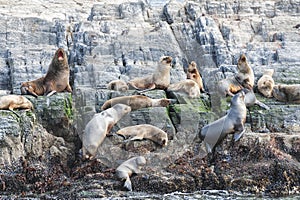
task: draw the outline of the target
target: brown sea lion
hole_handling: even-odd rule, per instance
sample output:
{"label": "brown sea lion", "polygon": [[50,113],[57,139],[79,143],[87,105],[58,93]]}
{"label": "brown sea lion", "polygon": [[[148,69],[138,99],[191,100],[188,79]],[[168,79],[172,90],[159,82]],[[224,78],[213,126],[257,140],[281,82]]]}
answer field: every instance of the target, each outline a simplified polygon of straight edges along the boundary
{"label": "brown sea lion", "polygon": [[252,89],[254,85],[254,74],[252,69],[247,62],[246,56],[243,53],[239,58],[237,67],[238,69],[238,73],[233,77],[231,77],[226,79],[220,80],[218,84],[220,93],[223,95],[228,95],[233,96],[239,91],[243,88]]}
{"label": "brown sea lion", "polygon": [[131,126],[123,128],[118,131],[117,132],[118,135],[121,135],[125,137],[126,139],[129,138],[129,140],[139,140],[148,139],[153,141],[163,146],[166,146],[168,142],[168,134],[159,128],[152,125],[146,124],[141,124],[139,125]]}
{"label": "brown sea lion", "polygon": [[133,87],[134,89],[138,89],[142,90],[145,89],[149,90],[154,89],[166,89],[170,84],[170,72],[172,60],[172,57],[168,56],[164,56],[162,57],[161,57],[157,67],[153,74],[148,76],[143,77],[139,77],[131,80],[128,82],[129,86]]}
{"label": "brown sea lion", "polygon": [[202,77],[201,76],[199,72],[198,71],[196,62],[192,61],[189,65],[187,71],[187,79],[190,79],[196,82],[198,85],[201,92],[205,92],[203,85]]}
{"label": "brown sea lion", "polygon": [[123,92],[128,90],[128,86],[126,82],[121,80],[114,80],[110,82],[109,81],[107,88],[108,89],[112,90],[121,91]]}
{"label": "brown sea lion", "polygon": [[284,84],[277,84],[279,85],[275,85],[273,88],[272,94],[275,99],[279,101],[290,103],[300,104],[300,84],[294,84],[290,85]]}
{"label": "brown sea lion", "polygon": [[131,111],[131,109],[129,106],[122,104],[117,104],[113,106],[113,107],[94,115],[94,117],[89,121],[84,130],[84,132],[82,136],[82,144],[83,142],[82,148],[83,158],[93,158],[96,154],[98,148],[101,144],[115,123],[116,123],[125,115]]}
{"label": "brown sea lion", "polygon": [[44,77],[42,77],[32,81],[24,82],[21,85],[21,94],[27,94],[32,95],[36,97],[43,95],[44,95],[45,91],[44,84]]}
{"label": "brown sea lion", "polygon": [[5,95],[0,97],[0,109],[3,110],[8,110],[12,111],[15,109],[22,109],[31,110],[33,109],[33,105],[32,104],[26,97],[19,95]]}
{"label": "brown sea lion", "polygon": [[164,107],[168,106],[171,102],[171,100],[163,98],[159,99],[153,99],[146,96],[140,95],[134,95],[130,96],[126,96],[116,97],[108,100],[102,105],[101,110],[105,110],[108,108],[109,108],[114,105],[119,103],[127,105],[131,107],[131,110],[136,110],[141,108],[152,107]]}
{"label": "brown sea lion", "polygon": [[134,174],[141,173],[141,167],[145,165],[146,163],[146,159],[142,156],[137,156],[139,157],[134,157],[124,162],[116,169],[116,173],[117,177],[121,179],[121,180],[125,180],[124,187],[130,191],[132,191],[132,184],[130,178],[131,175]]}
{"label": "brown sea lion", "polygon": [[70,87],[69,81],[69,77],[70,73],[67,56],[65,51],[61,48],[59,48],[55,53],[52,60],[50,64],[46,75],[44,79],[44,87],[45,89],[44,94],[48,95],[49,96],[54,93],[57,92],[64,92],[62,91],[72,92],[71,85]]}
{"label": "brown sea lion", "polygon": [[263,74],[263,76],[259,79],[257,83],[258,91],[264,96],[268,98],[271,98],[272,96],[272,91],[275,84],[275,83],[272,77],[274,73],[274,69],[266,69]]}
{"label": "brown sea lion", "polygon": [[247,111],[246,106],[244,101],[245,93],[241,91],[233,96],[231,100],[231,104],[230,108],[225,116],[203,127],[201,130],[200,138],[202,138],[206,148],[207,153],[211,153],[215,146],[219,143],[229,134],[234,134],[234,140],[237,141],[242,136],[245,131],[244,125],[246,120],[246,115]]}
{"label": "brown sea lion", "polygon": [[182,92],[187,94],[188,96],[192,98],[196,98],[200,97],[200,89],[198,85],[194,80],[188,79],[186,80],[185,80],[172,84],[171,83],[167,90],[167,91]]}

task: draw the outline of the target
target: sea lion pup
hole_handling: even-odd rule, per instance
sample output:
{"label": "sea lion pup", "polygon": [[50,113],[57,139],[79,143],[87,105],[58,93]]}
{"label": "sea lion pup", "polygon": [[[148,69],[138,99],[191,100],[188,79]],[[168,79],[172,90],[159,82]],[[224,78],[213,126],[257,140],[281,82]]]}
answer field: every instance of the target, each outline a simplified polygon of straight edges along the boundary
{"label": "sea lion pup", "polygon": [[44,77],[42,77],[35,80],[26,82],[23,82],[21,85],[20,91],[21,89],[21,94],[27,95],[26,94],[32,95],[36,97],[43,95],[45,90],[43,83],[44,81]]}
{"label": "sea lion pup", "polygon": [[200,89],[197,83],[193,80],[188,79],[186,80],[185,80],[172,84],[171,83],[167,90],[167,91],[182,92],[188,94],[188,96],[192,98],[196,98],[200,97]]}
{"label": "sea lion pup", "polygon": [[279,85],[275,85],[273,88],[272,94],[275,99],[279,101],[290,103],[293,103],[300,104],[300,84],[294,84],[290,85],[282,84],[277,84]]}
{"label": "sea lion pup", "polygon": [[15,111],[14,113],[14,109],[20,109],[33,110],[33,106],[31,102],[25,97],[20,95],[6,95],[0,97],[0,110],[7,110],[7,109],[11,111],[18,116],[19,116]]}
{"label": "sea lion pup", "polygon": [[170,84],[170,68],[171,70],[172,57],[168,56],[165,56],[161,57],[157,67],[153,74],[148,76],[136,78],[129,81],[128,84],[135,89],[144,90],[146,91],[154,89],[166,89]]}
{"label": "sea lion pup", "polygon": [[219,86],[219,90],[221,94],[233,96],[243,88],[252,89],[254,85],[254,74],[252,68],[248,65],[246,57],[243,53],[239,59],[237,64],[238,72],[234,77],[232,77],[219,81],[218,86]]}
{"label": "sea lion pup", "polygon": [[245,97],[244,100],[247,108],[253,106],[253,105],[257,105],[264,109],[269,110],[270,108],[266,105],[258,100],[257,99],[253,91],[254,90],[250,90],[245,88],[241,90],[245,93]]}
{"label": "sea lion pup", "polygon": [[88,122],[84,130],[84,132],[82,136],[82,150],[83,158],[94,158],[95,155],[98,148],[101,144],[113,126],[115,124],[125,115],[131,111],[131,109],[129,106],[122,104],[117,104],[113,106],[113,107],[101,112],[94,115],[92,119]]}
{"label": "sea lion pup", "polygon": [[130,178],[130,176],[134,173],[141,173],[140,168],[146,164],[146,159],[142,156],[137,156],[139,157],[134,157],[124,162],[116,169],[116,173],[117,177],[121,179],[121,180],[125,180],[124,187],[130,191],[132,191],[132,184]]}
{"label": "sea lion pup", "polygon": [[128,90],[128,86],[127,83],[121,80],[114,80],[110,82],[109,81],[107,88],[108,89],[112,90],[121,91],[123,92]]}
{"label": "sea lion pup", "polygon": [[240,92],[233,96],[231,100],[231,104],[230,108],[225,116],[203,127],[201,130],[200,138],[202,138],[206,148],[207,153],[211,153],[215,146],[219,143],[229,134],[234,133],[234,140],[237,141],[243,134],[245,130],[244,126],[246,119],[246,115],[247,111],[246,106],[244,101],[245,95],[244,91],[240,91]]}
{"label": "sea lion pup", "polygon": [[161,145],[162,146],[166,146],[168,142],[168,134],[159,128],[152,125],[146,124],[142,124],[140,125],[131,126],[123,128],[118,131],[117,132],[118,135],[121,135],[125,137],[126,139],[129,138],[129,140],[139,140],[148,139],[153,141]]}
{"label": "sea lion pup", "polygon": [[70,73],[67,56],[65,51],[61,48],[59,48],[55,53],[52,60],[50,64],[46,75],[44,79],[44,83],[45,93],[43,93],[49,96],[50,96],[56,92],[61,92],[66,90],[68,92],[72,92],[72,90],[69,84],[69,77]]}
{"label": "sea lion pup", "polygon": [[272,96],[272,91],[275,84],[275,83],[272,77],[274,72],[274,69],[266,69],[263,74],[263,76],[259,79],[257,83],[258,91],[264,96],[268,98],[271,98]]}
{"label": "sea lion pup", "polygon": [[196,82],[198,85],[201,92],[205,92],[203,85],[202,77],[201,76],[199,72],[198,71],[196,62],[192,61],[188,66],[187,73],[187,79],[190,79]]}
{"label": "sea lion pup", "polygon": [[123,104],[130,106],[132,111],[135,110],[137,110],[141,108],[152,107],[164,107],[168,106],[171,102],[171,100],[163,98],[159,99],[153,99],[146,96],[140,95],[133,95],[131,96],[126,96],[116,97],[108,100],[102,105],[101,110],[105,110],[116,104],[120,103]]}

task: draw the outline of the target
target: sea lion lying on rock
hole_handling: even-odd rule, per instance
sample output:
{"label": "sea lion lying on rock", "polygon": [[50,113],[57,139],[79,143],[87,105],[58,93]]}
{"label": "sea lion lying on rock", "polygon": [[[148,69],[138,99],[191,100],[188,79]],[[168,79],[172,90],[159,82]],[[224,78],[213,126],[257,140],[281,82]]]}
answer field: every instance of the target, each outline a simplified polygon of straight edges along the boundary
{"label": "sea lion lying on rock", "polygon": [[272,76],[274,72],[274,69],[268,69],[264,71],[263,76],[259,79],[257,83],[258,91],[264,96],[268,98],[271,98],[272,96],[272,91],[275,84],[274,80],[273,80]]}
{"label": "sea lion lying on rock", "polygon": [[32,104],[26,97],[19,95],[15,95],[11,94],[13,95],[9,95],[1,96],[0,99],[0,108],[1,110],[5,110],[7,109],[12,111],[14,109],[24,109],[31,110],[33,109],[33,105]]}
{"label": "sea lion lying on rock", "polygon": [[123,92],[128,90],[128,86],[127,83],[121,80],[115,80],[110,82],[109,81],[107,88],[108,89],[117,91],[121,91]]}
{"label": "sea lion lying on rock", "polygon": [[116,97],[108,100],[102,105],[101,110],[105,110],[116,104],[120,103],[123,104],[130,106],[132,111],[135,110],[148,107],[164,107],[168,106],[171,102],[171,100],[163,98],[159,99],[153,99],[146,96],[140,95],[133,95],[131,96],[126,96]]}
{"label": "sea lion lying on rock", "polygon": [[9,110],[11,111],[18,116],[19,116],[14,110],[14,109],[18,109],[33,110],[33,106],[31,102],[25,97],[20,95],[6,95],[0,97],[0,110]]}
{"label": "sea lion lying on rock", "polygon": [[153,74],[148,76],[143,77],[139,77],[131,80],[128,82],[129,86],[133,87],[135,89],[144,90],[144,89],[148,90],[157,89],[166,89],[170,84],[170,72],[172,60],[172,57],[168,56],[165,56],[161,57],[157,67]]}
{"label": "sea lion lying on rock", "polygon": [[286,85],[288,84],[277,84],[279,85],[275,85],[273,88],[272,94],[276,100],[289,103],[293,103],[300,104],[300,84]]}
{"label": "sea lion lying on rock", "polygon": [[94,115],[92,119],[88,122],[84,130],[84,132],[82,136],[82,150],[83,158],[92,158],[96,155],[96,151],[103,141],[108,134],[112,127],[125,115],[131,111],[131,109],[129,106],[122,104],[117,104],[113,106],[113,107]]}
{"label": "sea lion lying on rock", "polygon": [[167,91],[182,92],[186,94],[191,98],[196,98],[200,97],[200,89],[197,83],[193,80],[187,79],[188,80],[183,80],[179,82],[172,84],[171,83],[167,90]]}
{"label": "sea lion lying on rock", "polygon": [[230,108],[225,116],[203,127],[201,130],[200,138],[202,138],[206,148],[207,153],[211,153],[215,146],[219,143],[229,134],[234,134],[234,140],[238,141],[245,131],[244,125],[246,120],[246,115],[247,111],[246,106],[244,101],[245,95],[244,91],[240,91],[240,92],[233,96],[231,100],[231,104]]}
{"label": "sea lion lying on rock", "polygon": [[116,169],[116,173],[117,177],[121,179],[121,180],[125,180],[124,187],[130,191],[132,191],[132,184],[130,178],[130,176],[134,173],[141,173],[140,168],[146,164],[146,159],[142,156],[137,156],[139,157],[134,157],[124,162]]}
{"label": "sea lion lying on rock", "polygon": [[163,146],[166,146],[168,142],[168,134],[159,128],[152,125],[146,124],[141,124],[139,125],[131,126],[123,128],[118,131],[117,132],[118,135],[121,135],[127,138],[129,138],[129,140],[137,140],[148,139],[153,141]]}
{"label": "sea lion lying on rock", "polygon": [[21,94],[27,94],[32,95],[36,97],[43,95],[44,95],[45,91],[44,84],[44,78],[46,77],[42,77],[32,81],[24,82],[21,85]]}

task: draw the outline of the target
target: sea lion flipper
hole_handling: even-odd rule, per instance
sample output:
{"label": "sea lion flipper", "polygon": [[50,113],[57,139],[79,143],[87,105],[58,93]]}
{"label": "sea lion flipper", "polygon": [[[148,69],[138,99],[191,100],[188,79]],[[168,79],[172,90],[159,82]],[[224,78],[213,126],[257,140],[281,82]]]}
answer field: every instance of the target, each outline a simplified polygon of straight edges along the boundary
{"label": "sea lion flipper", "polygon": [[125,183],[124,182],[124,187],[130,191],[132,191],[132,185],[131,181],[129,177],[127,177]]}
{"label": "sea lion flipper", "polygon": [[269,110],[270,108],[270,107],[263,103],[259,101],[257,101],[256,104],[262,108],[266,109],[264,110]]}
{"label": "sea lion flipper", "polygon": [[235,142],[239,140],[244,133],[245,131],[244,127],[243,130],[239,133],[234,133],[234,140]]}

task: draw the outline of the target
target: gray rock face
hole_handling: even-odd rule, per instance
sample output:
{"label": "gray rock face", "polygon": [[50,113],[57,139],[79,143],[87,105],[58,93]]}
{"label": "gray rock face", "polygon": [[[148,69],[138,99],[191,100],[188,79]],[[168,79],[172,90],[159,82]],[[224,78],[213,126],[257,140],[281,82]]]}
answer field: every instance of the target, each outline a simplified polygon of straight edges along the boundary
{"label": "gray rock face", "polygon": [[[250,185],[245,178],[239,179],[213,172],[205,177],[200,176],[198,171],[190,176],[173,176],[166,167],[171,168],[175,162],[180,167],[181,161],[190,158],[189,166],[204,171],[209,170],[204,164],[195,165],[192,156],[184,153],[198,149],[198,134],[202,127],[223,115],[228,107],[228,99],[221,99],[216,90],[216,84],[219,80],[231,76],[237,71],[236,64],[241,53],[245,53],[249,63],[255,74],[255,84],[265,69],[274,68],[275,72],[273,76],[275,83],[300,84],[300,66],[299,1],[210,1],[156,0],[104,1],[68,0],[64,1],[50,0],[33,2],[26,0],[21,2],[1,1],[0,17],[0,95],[9,93],[20,94],[20,86],[22,82],[36,79],[46,74],[48,67],[57,48],[62,47],[67,51],[71,73],[70,82],[73,90],[72,94],[67,93],[57,94],[51,97],[29,97],[36,109],[32,112],[20,112],[20,118],[8,111],[1,111],[0,128],[1,169],[16,162],[22,157],[36,158],[40,156],[58,157],[65,163],[75,158],[80,148],[80,138],[85,126],[105,101],[113,97],[134,94],[133,89],[124,93],[107,90],[106,85],[113,80],[120,79],[125,81],[153,73],[160,57],[164,55],[172,56],[171,84],[187,78],[185,72],[188,62],[195,61],[202,76],[205,88],[209,95],[203,94],[200,99],[191,100],[179,93],[167,93],[158,89],[144,94],[155,99],[165,97],[174,99],[178,102],[166,108],[148,108],[132,112],[115,125],[112,132],[124,127],[144,123],[155,125],[168,133],[170,144],[163,148],[148,140],[124,142],[122,137],[114,135],[106,138],[103,144],[98,150],[98,156],[105,165],[113,168],[130,157],[143,154],[149,162],[147,172],[158,172],[149,178],[149,184],[144,181],[137,189],[155,188],[155,183],[160,183],[161,190],[172,192],[184,187],[184,192],[201,188],[217,188],[210,183],[217,183],[218,188],[230,188],[239,189],[240,182]],[[256,144],[259,148],[276,143],[279,150],[291,156],[287,163],[291,163],[299,151],[296,147],[299,142],[299,105],[289,105],[265,98],[256,93],[258,99],[272,108],[266,111],[256,107],[251,108],[246,121],[247,132],[237,146],[231,147],[228,142],[223,145],[217,156],[218,161],[226,160],[230,153],[241,160],[256,157],[243,154],[243,149],[251,148],[247,141],[264,141]],[[279,140],[293,138],[293,142],[285,144],[290,148],[281,148]],[[270,146],[266,154],[281,159]],[[275,133],[271,136],[274,140],[262,140],[274,132],[280,132],[279,136]],[[269,161],[262,152],[263,161]],[[131,182],[143,180],[141,176]],[[223,166],[218,169],[222,172],[226,171]],[[293,168],[294,172],[299,174],[298,168]],[[275,171],[277,163],[271,165]],[[285,169],[293,165],[280,166]],[[266,183],[259,188],[267,188]],[[194,180],[195,175],[202,177]],[[300,164],[297,157],[295,163]],[[190,189],[183,185],[191,185]],[[268,175],[274,176],[275,172]]]}

